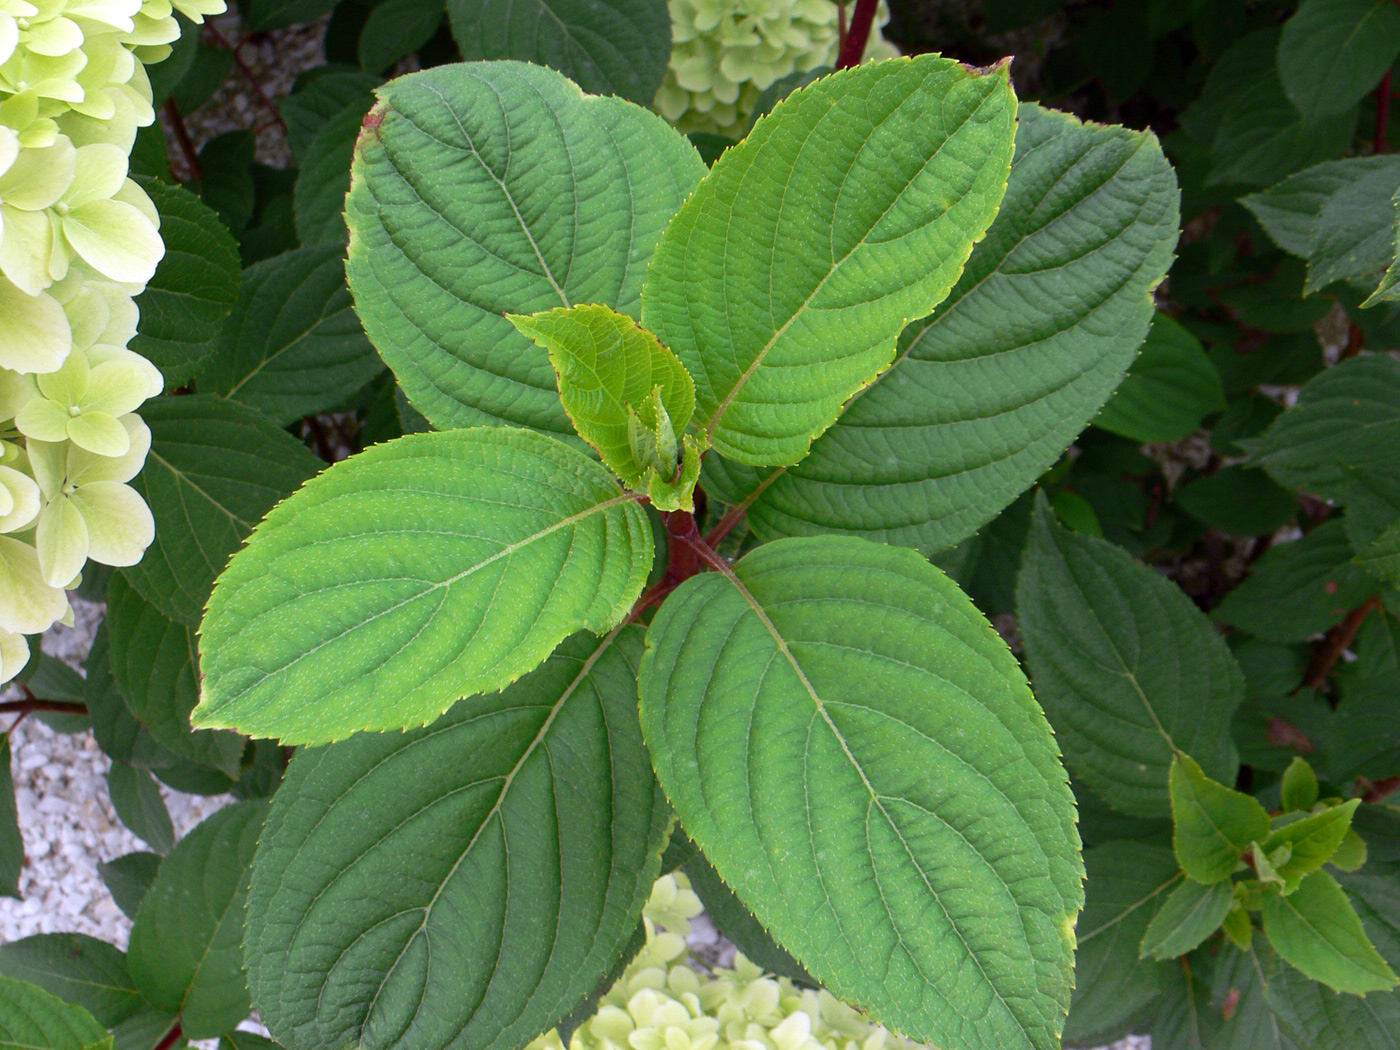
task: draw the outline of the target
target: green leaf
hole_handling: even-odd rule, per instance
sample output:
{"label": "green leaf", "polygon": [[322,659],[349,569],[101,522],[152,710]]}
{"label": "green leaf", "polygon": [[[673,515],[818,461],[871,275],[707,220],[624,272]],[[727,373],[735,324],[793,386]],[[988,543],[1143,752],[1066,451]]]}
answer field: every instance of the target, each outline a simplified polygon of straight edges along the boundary
{"label": "green leaf", "polygon": [[[1395,216],[1393,198],[1400,186],[1400,179],[1394,169],[1379,169],[1339,189],[1323,206],[1310,256],[1304,294],[1311,294],[1337,281],[1356,280],[1368,287],[1374,287],[1379,276],[1395,260]],[[1400,15],[1392,4],[1390,9],[1400,23]]]}
{"label": "green leaf", "polygon": [[0,784],[0,894],[19,899],[19,881],[25,861],[24,843],[19,825],[12,769],[12,758],[10,738],[7,732],[0,742],[0,772],[4,772]]}
{"label": "green leaf", "polygon": [[143,1004],[133,983],[125,954],[110,944],[80,933],[50,933],[35,935],[0,945],[0,975],[34,984],[68,1002],[88,1010],[101,1026],[111,1027],[137,1011]]}
{"label": "green leaf", "polygon": [[370,70],[382,73],[407,55],[416,51],[432,38],[442,22],[445,12],[442,0],[386,0],[374,6],[366,20],[358,42],[358,55],[361,65]]}
{"label": "green leaf", "polygon": [[131,935],[129,958],[132,975],[140,992],[153,1008],[179,1014],[186,1038],[209,1039],[233,1028],[251,1012],[242,963],[242,942],[249,867],[267,811],[265,802],[241,802],[218,811],[190,832],[163,861],[155,881],[141,905]]}
{"label": "green leaf", "polygon": [[315,135],[328,120],[354,104],[358,105],[363,113],[374,103],[374,90],[384,81],[381,75],[348,66],[327,65],[314,68],[298,77],[292,93],[277,105],[287,127],[287,141],[294,160],[300,164]]}
{"label": "green leaf", "polygon": [[270,513],[218,582],[201,629],[202,700],[192,720],[199,726],[227,726],[290,743],[325,743],[362,729],[412,728],[432,721],[460,697],[500,689],[543,661],[564,638],[582,628],[603,634],[625,616],[646,582],[655,549],[651,525],[635,497],[623,494],[602,466],[545,434],[506,428],[475,428],[409,436],[375,446],[327,470]]}
{"label": "green leaf", "polygon": [[355,154],[347,217],[352,233],[347,275],[365,329],[415,406],[439,429],[504,422],[571,436],[547,354],[510,325],[503,313],[525,314],[574,303],[600,303],[637,318],[648,262],[667,222],[706,171],[689,142],[656,116],[615,98],[588,97],[556,72],[514,62],[446,66],[400,78],[384,88]]}
{"label": "green leaf", "polygon": [[111,651],[111,667],[129,709],[158,742],[177,756],[215,768],[237,779],[246,739],[228,732],[191,731],[188,717],[198,701],[199,677],[195,631],[164,616],[157,608],[147,602],[118,574],[109,584],[107,621]]}
{"label": "green leaf", "polygon": [[165,854],[172,849],[175,839],[173,824],[158,785],[149,770],[114,761],[108,775],[109,796],[116,814],[133,833],[158,853]]}
{"label": "green leaf", "polygon": [[[113,1028],[112,1033],[115,1040],[115,1050],[154,1050],[169,1037],[178,1021],[177,1017],[158,1010],[144,1009]],[[187,1050],[189,1042],[182,1037],[174,1037],[174,1041],[168,1050]]]}
{"label": "green leaf", "polygon": [[748,908],[724,882],[702,854],[698,853],[686,864],[686,872],[694,891],[704,904],[706,913],[725,937],[729,939],[744,956],[770,974],[785,977],[801,985],[815,987],[816,983],[798,960],[776,942]]}
{"label": "green leaf", "polygon": [[1400,53],[1400,15],[1392,0],[1305,0],[1285,24],[1279,41],[1278,68],[1285,92],[1304,118],[1309,120],[1341,114],[1359,102],[1377,84]]}
{"label": "green leaf", "polygon": [[998,218],[972,253],[953,293],[932,316],[905,330],[897,364],[853,402],[798,467],[773,472],[751,471],[710,454],[702,482],[708,493],[730,504],[749,503],[748,522],[760,538],[838,530],[931,553],[951,547],[991,520],[1054,463],[1120,382],[1153,316],[1150,291],[1167,271],[1178,235],[1176,179],[1152,136],[1077,121],[1070,116],[1021,105],[1014,162]]}
{"label": "green leaf", "polygon": [[134,919],[141,903],[154,881],[162,860],[159,854],[137,851],[98,864],[98,871],[109,892],[120,909],[130,918]]}
{"label": "green leaf", "polygon": [[364,118],[370,107],[361,98],[330,119],[316,134],[301,160],[294,192],[295,221],[298,238],[304,246],[323,245],[345,246],[349,237],[344,213],[351,182],[350,167]]}
{"label": "green leaf", "polygon": [[111,1050],[112,1038],[87,1010],[64,1002],[46,991],[26,982],[0,976],[0,1047],[17,1050]]}
{"label": "green leaf", "polygon": [[140,312],[138,332],[129,347],[155,363],[165,377],[167,389],[179,387],[198,375],[213,349],[214,341],[233,303],[240,264],[236,242],[219,216],[187,190],[154,178],[143,178],[138,181],[160,213],[160,231],[166,252],[149,284],[135,302]]}
{"label": "green leaf", "polygon": [[1327,872],[1316,871],[1304,878],[1295,892],[1287,896],[1274,892],[1266,898],[1263,911],[1263,928],[1271,944],[1283,959],[1309,977],[1337,991],[1358,995],[1394,988],[1398,979],[1370,942],[1357,915],[1337,881]]}
{"label": "green leaf", "polygon": [[1286,1035],[1286,1050],[1391,1050],[1400,1043],[1400,998],[1394,992],[1361,996],[1333,992],[1287,967],[1280,967],[1267,984],[1266,997],[1276,1023]]}
{"label": "green leaf", "polygon": [[255,1033],[238,1029],[226,1033],[220,1037],[218,1050],[280,1050],[279,1045],[271,1040]]}
{"label": "green leaf", "polygon": [[1244,691],[1244,678],[1216,630],[1176,585],[1110,543],[1057,527],[1044,501],[1039,499],[1017,586],[1019,622],[1036,693],[1076,774],[1109,804],[1126,813],[1143,817],[1166,816],[1170,811],[1167,786],[1175,748],[1196,755],[1214,777],[1233,780],[1238,761],[1227,727]]}
{"label": "green leaf", "polygon": [[122,572],[143,597],[171,619],[192,627],[199,624],[214,581],[263,515],[315,473],[321,465],[301,444],[255,410],[203,394],[148,401],[141,412],[154,438],[144,469],[131,483],[152,509],[156,524],[156,539],[139,564]]}
{"label": "green leaf", "polygon": [[1385,354],[1357,356],[1322,372],[1302,388],[1296,406],[1281,415],[1260,438],[1248,444],[1256,462],[1287,488],[1302,488],[1330,500],[1345,501],[1356,478],[1372,475],[1389,476],[1393,470],[1393,450],[1400,442],[1400,363]]}
{"label": "green leaf", "polygon": [[1278,828],[1262,842],[1262,850],[1279,876],[1284,879],[1284,894],[1292,893],[1305,876],[1319,868],[1333,857],[1350,827],[1354,811],[1362,802],[1358,799],[1353,799]]}
{"label": "green leaf", "polygon": [[[647,493],[658,510],[693,510],[692,494],[703,448],[691,434],[684,438],[684,474],[678,474],[677,435],[689,424],[695,405],[693,381],[679,359],[632,319],[604,306],[587,305],[553,310],[528,316],[506,315],[516,329],[547,350],[558,378],[561,400],[577,433],[600,453],[602,460],[630,490]],[[638,428],[650,440],[639,447]]]}
{"label": "green leaf", "polygon": [[1400,706],[1395,702],[1400,693],[1400,674],[1389,671],[1348,684],[1340,717],[1334,719],[1326,738],[1326,749],[1334,775],[1345,782],[1356,776],[1380,779],[1393,775],[1400,769]]}
{"label": "green leaf", "polygon": [[463,700],[432,726],[403,733],[359,735],[342,743],[297,754],[279,791],[254,864],[248,927],[249,982],[262,1019],[290,1050],[476,1047],[482,1050],[516,1050],[552,1026],[595,989],[638,926],[667,838],[671,815],[652,774],[638,724],[635,687],[642,632],[630,626],[599,640],[580,633],[564,643],[544,665],[501,692]]}
{"label": "green leaf", "polygon": [[1281,785],[1281,796],[1284,809],[1288,811],[1300,811],[1309,810],[1317,800],[1319,795],[1319,782],[1312,766],[1300,756],[1294,757],[1282,776]]}
{"label": "green leaf", "polygon": [[1016,108],[1006,65],[981,74],[935,54],[841,70],[786,98],[738,145],[727,151],[678,212],[657,248],[643,295],[642,323],[680,358],[696,382],[697,415],[693,425],[724,456],[749,465],[786,465],[803,460],[813,439],[832,425],[848,397],[867,386],[893,363],[899,330],[943,301],[1001,204],[1013,150]]}
{"label": "green leaf", "polygon": [[1400,188],[1397,188],[1391,202],[1394,219],[1394,236],[1386,269],[1376,289],[1360,304],[1361,308],[1367,308],[1382,303],[1392,303],[1400,299]]}
{"label": "green leaf", "polygon": [[1086,900],[1077,924],[1076,980],[1073,1000],[1063,1036],[1067,1045],[1098,1045],[1122,1033],[1123,1027],[1166,988],[1173,965],[1139,958],[1139,945],[1161,900],[1182,878],[1170,850],[1138,841],[1109,841],[1085,851]]}
{"label": "green leaf", "polygon": [[1094,418],[1095,425],[1141,443],[1178,440],[1197,429],[1206,415],[1226,408],[1220,377],[1198,340],[1168,316],[1157,314],[1139,355],[1115,393]]}
{"label": "green leaf", "polygon": [[1357,554],[1355,558],[1356,563],[1391,587],[1400,587],[1400,522],[1396,522]]}
{"label": "green leaf", "polygon": [[1254,564],[1249,576],[1210,613],[1215,620],[1241,628],[1266,641],[1285,643],[1302,641],[1335,625],[1351,610],[1379,590],[1379,582],[1352,562],[1353,552],[1347,539],[1343,522],[1333,518],[1299,540],[1274,546]]}
{"label": "green leaf", "polygon": [[756,918],[828,989],[911,1038],[960,1049],[1056,1047],[1070,995],[1074,921],[1083,897],[1072,801],[1051,733],[1008,649],[958,587],[915,552],[847,538],[777,540],[750,553],[729,572],[693,576],[668,597],[650,627],[641,677],[642,722],[656,771],[687,832]]}
{"label": "green leaf", "polygon": [[1329,161],[1307,168],[1257,193],[1242,198],[1241,202],[1255,217],[1278,246],[1305,261],[1312,255],[1323,208],[1339,191],[1377,172],[1384,172],[1389,177],[1400,179],[1400,156],[1390,154]]}
{"label": "green leaf", "polygon": [[1170,975],[1164,996],[1158,1003],[1148,1024],[1153,1050],[1212,1050],[1223,1045],[1219,1040],[1224,1021],[1221,1012],[1213,1006],[1211,988],[1186,966],[1178,966]]}
{"label": "green leaf", "polygon": [[336,6],[337,0],[248,0],[240,7],[245,29],[250,32],[261,33],[298,24],[314,22]]}
{"label": "green leaf", "polygon": [[1213,474],[1187,482],[1174,492],[1173,501],[1190,515],[1222,532],[1239,536],[1269,535],[1294,518],[1298,509],[1295,496],[1272,480],[1264,471],[1245,466],[1234,465],[1225,467]]}
{"label": "green leaf", "polygon": [[1211,884],[1228,880],[1252,842],[1265,840],[1270,834],[1269,814],[1257,800],[1209,778],[1194,759],[1179,751],[1173,758],[1170,775],[1170,799],[1174,823],[1173,848],[1178,861],[1188,877],[1200,883]]}
{"label": "green leaf", "polygon": [[1152,958],[1163,961],[1187,954],[1219,929],[1234,902],[1233,888],[1228,880],[1207,885],[1185,878],[1166,899],[1145,931],[1140,948],[1140,958]]}
{"label": "green leaf", "polygon": [[256,188],[252,173],[255,157],[256,139],[251,129],[227,131],[205,143],[199,153],[204,176],[197,185],[202,200],[236,236],[248,226],[256,209]]}
{"label": "green leaf", "polygon": [[245,403],[282,425],[305,416],[338,408],[384,368],[354,312],[345,279],[343,251],[334,245],[298,249],[257,263],[244,272],[237,302],[219,337],[217,352],[201,380],[201,390]]}
{"label": "green leaf", "polygon": [[618,95],[644,106],[650,106],[665,74],[670,52],[672,29],[668,8],[664,0],[532,0],[526,3],[512,3],[501,0],[448,0],[447,8],[454,36],[465,60],[517,59],[558,70],[591,95]]}

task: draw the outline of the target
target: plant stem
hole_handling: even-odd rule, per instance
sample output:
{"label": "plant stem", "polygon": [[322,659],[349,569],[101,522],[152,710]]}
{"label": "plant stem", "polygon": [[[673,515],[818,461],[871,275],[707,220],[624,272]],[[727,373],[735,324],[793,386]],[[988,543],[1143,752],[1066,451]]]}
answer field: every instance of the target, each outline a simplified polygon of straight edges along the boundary
{"label": "plant stem", "polygon": [[1400,775],[1373,782],[1363,782],[1367,785],[1362,800],[1369,803],[1380,802],[1400,790]]}
{"label": "plant stem", "polygon": [[202,165],[194,144],[173,97],[165,100],[163,110],[169,121],[179,144],[191,179],[195,181],[203,180]]}
{"label": "plant stem", "polygon": [[257,77],[241,56],[241,47],[246,41],[246,37],[234,45],[229,42],[212,22],[206,21],[204,26],[219,45],[229,51],[235,64],[261,102],[270,112],[276,121],[285,131],[287,126],[280,112],[267,94]]}
{"label": "plant stem", "polygon": [[55,701],[37,697],[25,682],[17,683],[19,689],[24,693],[25,699],[0,703],[0,714],[18,713],[22,716],[34,711],[44,711],[80,715],[85,715],[89,712],[84,704]]}
{"label": "plant stem", "polygon": [[1315,689],[1323,684],[1342,653],[1350,646],[1364,621],[1371,611],[1382,607],[1379,596],[1374,596],[1353,610],[1318,643],[1303,682],[1304,687]]}
{"label": "plant stem", "polygon": [[1387,128],[1391,95],[1392,73],[1387,71],[1381,81],[1376,94],[1377,109],[1373,152],[1379,154],[1387,151]]}
{"label": "plant stem", "polygon": [[846,0],[838,0],[838,56],[844,48],[848,32],[846,12]]}
{"label": "plant stem", "polygon": [[699,561],[693,541],[701,539],[693,514],[683,511],[674,511],[662,514],[667,526],[668,551],[668,564],[663,583],[669,583],[673,587],[699,572]]}
{"label": "plant stem", "polygon": [[182,1037],[183,1033],[182,1027],[178,1019],[162,1038],[159,1043],[155,1046],[154,1050],[168,1050]]}
{"label": "plant stem", "polygon": [[878,0],[857,0],[848,30],[841,44],[838,55],[837,69],[844,69],[858,65],[864,55],[878,5]]}

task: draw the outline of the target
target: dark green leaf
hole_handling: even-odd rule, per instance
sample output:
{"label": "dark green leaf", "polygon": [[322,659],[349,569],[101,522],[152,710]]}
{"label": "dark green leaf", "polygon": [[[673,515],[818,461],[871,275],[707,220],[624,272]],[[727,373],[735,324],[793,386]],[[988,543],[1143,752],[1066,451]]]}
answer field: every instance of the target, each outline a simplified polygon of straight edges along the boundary
{"label": "dark green leaf", "polygon": [[240,6],[245,29],[251,32],[260,33],[297,24],[313,22],[336,6],[337,0],[246,0]]}
{"label": "dark green leaf", "polygon": [[[1400,186],[1400,178],[1393,169],[1383,169],[1371,173],[1340,189],[1327,201],[1320,213],[1312,251],[1308,259],[1308,274],[1303,293],[1310,294],[1340,280],[1356,280],[1368,290],[1376,286],[1380,276],[1395,259],[1395,214],[1393,199]],[[1400,15],[1393,3],[1388,6],[1400,24]]]}
{"label": "dark green leaf", "polygon": [[25,861],[24,844],[19,824],[12,769],[12,759],[10,739],[7,732],[0,742],[0,769],[3,773],[3,778],[0,782],[0,894],[19,899],[19,880]]}
{"label": "dark green leaf", "polygon": [[1153,1050],[1215,1050],[1223,1044],[1218,1041],[1223,1024],[1221,1012],[1213,1007],[1210,987],[1186,967],[1178,966],[1170,975],[1166,992],[1157,1005],[1148,1026]]}
{"label": "dark green leaf", "polygon": [[110,1028],[137,1011],[143,1005],[131,977],[125,953],[105,942],[79,933],[52,933],[35,935],[0,945],[0,974],[34,984],[66,1001],[87,1009],[102,1026]]}
{"label": "dark green leaf", "polygon": [[372,9],[359,39],[358,51],[360,63],[368,70],[382,72],[429,41],[443,20],[445,12],[442,0],[384,0]]}
{"label": "dark green leaf", "polygon": [[199,193],[204,203],[218,213],[220,220],[236,235],[242,232],[251,220],[255,209],[256,195],[252,172],[256,145],[253,133],[247,129],[227,132],[212,139],[201,148],[199,154],[203,175],[198,184]]}
{"label": "dark green leaf", "polygon": [[1224,467],[1214,474],[1193,480],[1180,487],[1173,496],[1174,502],[1195,518],[1225,533],[1241,536],[1270,534],[1294,518],[1298,510],[1294,495],[1280,486],[1261,470],[1236,465]]}
{"label": "dark green leaf", "polygon": [[84,1008],[64,1002],[46,991],[26,982],[0,976],[0,1046],[8,1050],[111,1050],[112,1038]]}
{"label": "dark green leaf", "polygon": [[98,865],[99,873],[118,907],[130,918],[134,919],[141,904],[155,879],[162,860],[159,854],[138,851],[129,853]]}
{"label": "dark green leaf", "polygon": [[1198,340],[1168,316],[1157,314],[1141,350],[1118,389],[1094,418],[1095,425],[1139,442],[1173,441],[1196,430],[1205,416],[1226,407],[1219,376]]}
{"label": "dark green leaf", "polygon": [[[147,1008],[131,1016],[113,1028],[112,1033],[115,1040],[115,1050],[152,1050],[164,1044],[178,1021],[176,1016],[157,1010]],[[189,1041],[181,1037],[176,1037],[167,1050],[186,1050]]]}
{"label": "dark green leaf", "polygon": [[1284,772],[1281,783],[1281,797],[1284,808],[1289,811],[1308,811],[1318,799],[1319,791],[1318,779],[1311,765],[1302,757],[1295,757]]}
{"label": "dark green leaf", "polygon": [[802,985],[815,987],[816,983],[801,964],[779,944],[724,882],[702,854],[698,854],[685,867],[694,891],[700,898],[708,914],[722,934],[728,938],[744,956],[768,973],[788,978]]}
{"label": "dark green leaf", "polygon": [[1347,683],[1338,717],[1332,721],[1326,744],[1334,775],[1345,782],[1356,776],[1381,779],[1400,773],[1400,688],[1400,674],[1392,672]]}
{"label": "dark green leaf", "polygon": [[382,76],[353,67],[332,65],[314,68],[298,78],[291,94],[280,102],[278,108],[287,125],[288,145],[296,162],[300,163],[315,136],[329,119],[354,104],[362,105],[366,111],[374,100],[374,89],[384,82]]}
{"label": "dark green leaf", "polygon": [[108,788],[114,810],[125,825],[139,838],[160,854],[168,853],[174,845],[174,827],[158,785],[149,770],[114,761],[108,775]]}
{"label": "dark green leaf", "polygon": [[1347,111],[1375,87],[1400,52],[1400,14],[1392,0],[1303,0],[1295,14],[1285,24],[1279,41],[1278,68],[1286,94],[1306,119],[1330,117]]}
{"label": "dark green leaf", "polygon": [[1387,178],[1400,179],[1400,158],[1395,155],[1379,155],[1324,162],[1303,170],[1241,201],[1256,218],[1279,247],[1306,261],[1312,254],[1323,209],[1337,192],[1375,173],[1385,173]]}
{"label": "dark green leaf", "polygon": [[225,47],[210,46],[201,39],[199,47],[195,50],[190,67],[171,95],[180,113],[191,114],[206,103],[229,77],[233,68],[233,52]]}
{"label": "dark green leaf", "polygon": [[1275,1022],[1282,1031],[1286,1050],[1391,1050],[1400,1044],[1400,998],[1395,992],[1373,993],[1363,996],[1334,992],[1288,967],[1280,967],[1269,982],[1266,995]]}
{"label": "dark green leaf", "polygon": [[302,158],[297,179],[294,200],[296,230],[302,245],[346,245],[349,237],[344,214],[346,198],[350,188],[350,165],[368,106],[361,98],[326,122],[316,134]]}

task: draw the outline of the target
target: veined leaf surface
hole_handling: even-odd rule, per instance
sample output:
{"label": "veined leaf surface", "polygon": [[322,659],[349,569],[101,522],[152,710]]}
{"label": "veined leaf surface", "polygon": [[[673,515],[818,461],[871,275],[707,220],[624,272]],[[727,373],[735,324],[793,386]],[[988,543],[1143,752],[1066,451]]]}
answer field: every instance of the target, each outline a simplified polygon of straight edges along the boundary
{"label": "veined leaf surface", "polygon": [[325,743],[364,729],[382,730],[426,725],[462,696],[500,689],[543,661],[561,640],[581,628],[603,633],[623,618],[645,583],[655,549],[651,525],[635,498],[623,494],[604,467],[548,435],[511,428],[475,428],[413,435],[372,447],[324,472],[269,514],[217,584],[201,630],[202,700],[192,720],[203,726],[232,728],[293,743]]}
{"label": "veined leaf surface", "polygon": [[680,357],[696,381],[696,428],[725,456],[753,465],[793,464],[804,458],[811,441],[833,423],[846,399],[890,366],[899,330],[944,299],[1001,203],[1014,144],[1016,105],[1006,66],[978,72],[934,54],[864,65],[830,75],[788,96],[756,124],[742,143],[727,150],[669,225],[656,251],[643,296],[643,324]]}
{"label": "veined leaf surface", "polygon": [[641,678],[642,722],[659,778],[685,827],[712,865],[779,943],[827,988],[909,1037],[957,1050],[1057,1047],[1072,984],[1073,924],[1083,899],[1072,799],[1053,737],[1009,650],[958,587],[916,553],[845,537],[778,541],[758,548],[725,574],[707,573],[688,580],[668,598],[650,627]]}
{"label": "veined leaf surface", "polygon": [[506,422],[571,436],[546,352],[510,326],[504,312],[525,314],[577,303],[601,303],[636,317],[648,260],[668,221],[707,170],[692,146],[659,117],[621,99],[589,96],[553,70],[517,62],[489,62],[445,66],[399,78],[383,88],[355,152],[346,215],[351,231],[347,276],[365,329],[417,409],[439,428]]}
{"label": "veined leaf surface", "polygon": [[566,641],[544,665],[500,693],[465,699],[431,726],[399,734],[365,734],[296,756],[278,793],[253,868],[247,943],[250,987],[262,1017],[288,1050],[322,1050],[326,1047],[516,1050],[555,1024],[593,991],[635,930],[659,867],[671,817],[643,746],[636,706],[636,668],[641,652],[641,628],[628,626],[601,640],[581,633]]}
{"label": "veined leaf surface", "polygon": [[17,1048],[42,1048],[46,1050],[112,1050],[113,1037],[82,1007],[69,1004],[33,984],[7,977],[0,977],[0,1045]]}
{"label": "veined leaf surface", "polygon": [[932,315],[904,330],[895,367],[854,400],[801,464],[778,472],[755,470],[709,455],[702,485],[727,503],[749,502],[748,520],[761,538],[839,530],[932,553],[952,546],[992,519],[1055,461],[1118,385],[1154,314],[1150,291],[1167,272],[1178,233],[1178,194],[1173,173],[1153,136],[1090,124],[1031,105],[1022,105],[1007,193],[986,238],[974,248],[957,286]]}

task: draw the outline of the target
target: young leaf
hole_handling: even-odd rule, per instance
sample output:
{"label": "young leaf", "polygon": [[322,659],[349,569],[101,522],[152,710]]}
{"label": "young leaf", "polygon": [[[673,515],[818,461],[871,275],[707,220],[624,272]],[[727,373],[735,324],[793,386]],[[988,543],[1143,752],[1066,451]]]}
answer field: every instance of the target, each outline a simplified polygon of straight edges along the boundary
{"label": "young leaf", "polygon": [[1200,883],[1211,884],[1227,880],[1252,842],[1265,840],[1270,832],[1268,812],[1253,797],[1231,789],[1209,778],[1189,755],[1178,752],[1173,758],[1170,773],[1170,796],[1174,824],[1173,847],[1178,860],[1188,877]]}
{"label": "young leaf", "polygon": [[601,303],[636,317],[648,260],[668,221],[707,170],[693,147],[659,117],[615,98],[590,97],[553,70],[511,62],[448,65],[401,78],[386,86],[356,149],[346,217],[352,232],[347,275],[365,329],[415,406],[440,429],[498,421],[571,435],[546,352],[511,327],[504,312],[524,314],[575,303]]}
{"label": "young leaf", "polygon": [[1094,418],[1094,425],[1139,442],[1173,441],[1183,437],[1197,429],[1206,415],[1226,408],[1220,377],[1196,337],[1168,316],[1156,315],[1138,356],[1118,389]]}
{"label": "young leaf", "polygon": [[907,328],[900,339],[897,363],[849,406],[799,466],[759,472],[707,455],[705,491],[729,503],[749,503],[748,522],[760,538],[838,530],[931,553],[951,547],[991,520],[1053,463],[1118,385],[1153,317],[1150,290],[1166,275],[1179,232],[1175,176],[1153,136],[1091,124],[1029,104],[1021,107],[1007,194],[987,235],[973,250],[957,286],[931,316]]}
{"label": "young leaf", "polygon": [[1152,958],[1163,961],[1187,954],[1220,928],[1235,901],[1232,886],[1229,880],[1206,885],[1189,878],[1183,880],[1165,900],[1145,932],[1140,947],[1140,958]]}
{"label": "young leaf", "polygon": [[1335,879],[1325,871],[1315,871],[1302,880],[1295,892],[1287,896],[1274,891],[1266,898],[1263,911],[1263,928],[1271,944],[1283,959],[1309,977],[1337,991],[1359,995],[1394,988],[1398,979],[1370,942],[1355,911]]}
{"label": "young leaf", "polygon": [[651,105],[667,69],[672,33],[670,14],[663,0],[607,0],[595,3],[582,0],[531,0],[525,4],[497,0],[448,0],[447,8],[454,36],[466,60],[517,59],[558,70],[591,95],[617,95],[644,106]]}
{"label": "young leaf", "polygon": [[1400,12],[1388,0],[1305,0],[1285,24],[1279,41],[1278,69],[1286,93],[1303,117],[1309,120],[1343,114],[1374,88],[1400,52]]}
{"label": "young leaf", "polygon": [[1113,544],[1059,528],[1044,500],[1039,498],[1017,586],[1019,620],[1035,690],[1076,773],[1110,805],[1135,816],[1153,817],[1169,815],[1168,778],[1175,748],[1194,753],[1214,777],[1233,780],[1238,761],[1229,734],[1230,719],[1243,697],[1244,679],[1222,638],[1178,587]]}
{"label": "young leaf", "polygon": [[110,1028],[140,1009],[143,1003],[133,983],[125,954],[111,944],[80,933],[52,933],[35,935],[0,945],[0,975],[32,983],[68,1002],[87,1009],[99,1024]]}
{"label": "young leaf", "polygon": [[153,776],[148,770],[119,762],[114,762],[108,774],[109,797],[118,817],[134,834],[158,853],[165,854],[171,850],[175,842],[174,828],[166,805]]}
{"label": "young leaf", "polygon": [[71,1005],[35,985],[7,977],[0,977],[0,1045],[18,1050],[113,1050],[112,1036],[81,1006]]}
{"label": "young leaf", "polygon": [[1294,891],[1305,875],[1319,868],[1333,857],[1350,827],[1353,814],[1361,802],[1358,798],[1280,827],[1265,839],[1260,847],[1278,875],[1284,879],[1284,894]]}
{"label": "young leaf", "polygon": [[173,620],[191,627],[198,626],[215,579],[223,570],[230,555],[241,546],[261,517],[316,472],[322,464],[299,442],[254,410],[204,395],[159,398],[143,405],[141,414],[150,427],[154,441],[143,471],[131,482],[152,509],[156,524],[156,539],[139,564],[123,570],[123,575],[147,601]]}
{"label": "young leaf", "polygon": [[643,294],[642,323],[682,360],[696,383],[696,428],[721,455],[749,465],[791,465],[803,459],[812,441],[833,423],[847,399],[890,367],[900,329],[944,300],[1002,202],[1013,149],[1016,105],[1006,66],[979,73],[935,54],[842,70],[788,96],[737,145],[726,152],[673,219],[657,247]]}
{"label": "young leaf", "polygon": [[144,898],[154,881],[162,860],[159,854],[141,851],[129,853],[98,865],[98,870],[106,887],[119,908],[130,918],[134,919]]}
{"label": "young leaf", "polygon": [[251,1012],[242,963],[242,941],[249,866],[267,810],[265,802],[243,802],[222,809],[191,831],[163,861],[153,886],[143,901],[132,929],[129,956],[132,975],[144,999],[156,1009],[179,1014],[186,1037],[193,1039],[213,1038],[234,1027]]}
{"label": "young leaf", "polygon": [[12,758],[10,738],[7,732],[0,742],[0,774],[4,775],[0,783],[0,894],[19,899],[19,880],[25,861],[23,838],[19,826],[12,768]]}
{"label": "young leaf", "polygon": [[201,629],[202,695],[192,721],[200,727],[221,726],[301,744],[339,740],[358,730],[425,726],[463,696],[500,689],[543,661],[563,639],[581,628],[604,633],[625,616],[646,582],[655,550],[651,524],[634,497],[623,494],[604,467],[548,435],[510,428],[474,428],[415,435],[380,444],[326,470],[270,513],[218,581]]}
{"label": "young leaf", "polygon": [[654,766],[687,832],[755,917],[827,988],[908,1036],[959,1050],[1056,1047],[1070,995],[1074,919],[1083,897],[1072,801],[1052,736],[1009,650],[955,585],[916,553],[847,537],[774,541],[749,554],[730,571],[693,576],[668,598],[650,626],[641,677],[642,720]]}
{"label": "young leaf", "polygon": [[1311,765],[1300,756],[1293,758],[1283,774],[1281,782],[1281,795],[1284,809],[1290,811],[1302,811],[1309,810],[1317,800],[1319,795],[1319,786],[1318,779]]}
{"label": "young leaf", "polygon": [[[676,438],[689,423],[695,408],[694,383],[679,359],[632,319],[605,306],[589,305],[556,309],[528,316],[506,315],[516,329],[547,350],[556,373],[562,402],[578,434],[598,451],[603,461],[631,491],[647,493],[658,510],[693,510],[692,494],[703,449],[692,435],[685,435],[683,474],[678,475]],[[651,437],[649,458],[638,445],[637,428]]]}
{"label": "young leaf", "polygon": [[329,1045],[440,1050],[449,1046],[516,1050],[553,1025],[595,988],[635,930],[658,869],[672,815],[653,777],[637,721],[636,674],[642,631],[631,626],[600,640],[580,633],[567,641],[539,668],[499,693],[467,698],[430,727],[393,734],[362,734],[342,743],[297,754],[277,795],[254,865],[247,938],[250,986],[262,1019],[290,1050],[322,1050]]}

